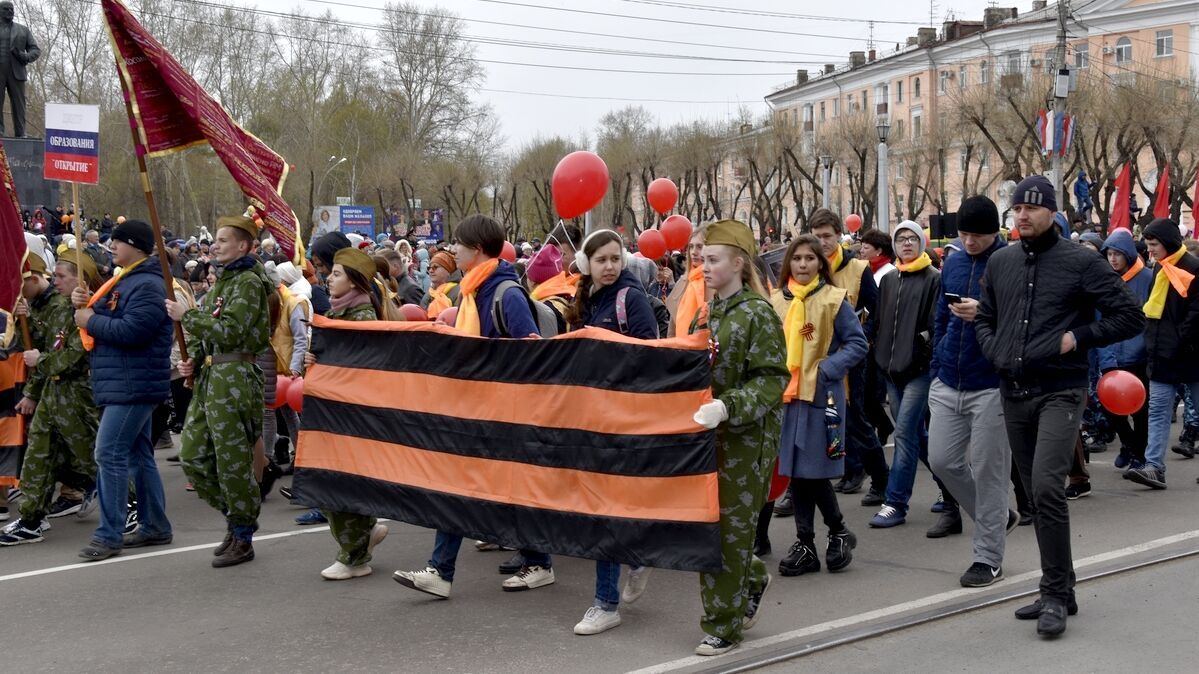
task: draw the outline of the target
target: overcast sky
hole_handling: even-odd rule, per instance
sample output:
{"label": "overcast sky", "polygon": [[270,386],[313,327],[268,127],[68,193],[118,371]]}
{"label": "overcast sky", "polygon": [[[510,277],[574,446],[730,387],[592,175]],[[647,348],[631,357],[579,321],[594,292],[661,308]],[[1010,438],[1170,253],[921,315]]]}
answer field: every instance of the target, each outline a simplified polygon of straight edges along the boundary
{"label": "overcast sky", "polygon": [[[844,64],[851,50],[866,50],[873,18],[875,46],[885,53],[929,21],[928,3],[887,0],[847,0],[838,3],[771,0],[594,0],[565,2],[552,0],[413,0],[419,5],[446,9],[465,19],[469,38],[547,43],[593,49],[632,51],[639,55],[580,53],[518,46],[476,43],[478,59],[572,67],[568,69],[482,63],[488,76],[478,99],[489,101],[499,115],[509,148],[540,136],[559,134],[575,137],[582,131],[593,139],[597,120],[608,110],[639,103],[655,113],[663,124],[696,119],[727,119],[735,117],[739,106],[747,103],[758,116],[767,110],[762,98],[778,85],[793,79],[796,68],[816,70],[824,63]],[[328,7],[342,20],[378,24],[385,0],[339,0],[339,4],[312,0],[290,0],[308,12],[317,13]],[[950,14],[964,20],[981,20],[986,0],[939,0],[934,11],[937,25]],[[697,75],[588,71],[580,68],[703,74]],[[1023,13],[1031,10],[1031,0],[997,3],[1016,7]],[[531,93],[603,98],[599,100],[542,96]],[[648,58],[644,52],[693,58]],[[274,1],[258,5],[276,9]],[[566,8],[562,12],[535,6]],[[247,4],[239,0],[221,0],[233,4]],[[762,16],[754,12],[792,16]],[[567,31],[607,34],[601,36]]]}

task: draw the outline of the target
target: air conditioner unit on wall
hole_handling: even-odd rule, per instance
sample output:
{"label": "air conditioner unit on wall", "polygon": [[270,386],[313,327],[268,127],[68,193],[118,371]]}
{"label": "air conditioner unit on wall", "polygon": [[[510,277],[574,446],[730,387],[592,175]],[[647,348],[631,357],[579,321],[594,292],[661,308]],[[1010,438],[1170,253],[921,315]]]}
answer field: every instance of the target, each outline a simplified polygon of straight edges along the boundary
{"label": "air conditioner unit on wall", "polygon": [[1035,59],[1030,59],[1030,67],[1037,68],[1035,67],[1040,67],[1041,63],[1041,59],[1037,59],[1033,58]]}
{"label": "air conditioner unit on wall", "polygon": [[1102,54],[1107,55],[1109,55],[1113,53],[1113,49],[1109,46],[1104,46],[1102,49]]}

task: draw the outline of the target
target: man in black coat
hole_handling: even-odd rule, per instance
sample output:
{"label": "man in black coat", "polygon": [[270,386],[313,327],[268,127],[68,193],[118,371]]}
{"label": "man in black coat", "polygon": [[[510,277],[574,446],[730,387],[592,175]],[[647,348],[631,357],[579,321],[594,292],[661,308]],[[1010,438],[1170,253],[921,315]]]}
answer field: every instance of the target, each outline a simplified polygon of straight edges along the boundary
{"label": "man in black coat", "polygon": [[1144,314],[1106,260],[1061,237],[1052,217],[1057,209],[1053,186],[1042,176],[1030,176],[1017,186],[1011,206],[1021,243],[993,253],[983,277],[980,306],[975,325],[978,344],[999,373],[1006,428],[1015,462],[1027,492],[1032,494],[1036,508],[1035,525],[1043,572],[1039,600],[1016,611],[1018,619],[1038,619],[1038,634],[1055,637],[1065,631],[1067,613],[1076,613],[1069,521],[1065,485],[1087,396],[1088,376],[1087,350],[1131,338],[1145,328]]}

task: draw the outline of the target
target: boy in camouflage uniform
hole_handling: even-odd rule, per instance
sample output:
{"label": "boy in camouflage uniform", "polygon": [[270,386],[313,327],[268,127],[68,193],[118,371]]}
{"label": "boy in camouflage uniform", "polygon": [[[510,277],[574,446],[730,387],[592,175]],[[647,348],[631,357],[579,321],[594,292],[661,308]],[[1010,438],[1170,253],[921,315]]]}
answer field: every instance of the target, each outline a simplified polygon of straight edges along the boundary
{"label": "boy in camouflage uniform", "polygon": [[[64,258],[56,264],[53,286],[47,281],[45,261],[37,255],[30,255],[22,289],[25,304],[18,308],[17,315],[28,314],[35,348],[23,353],[30,375],[17,411],[22,414],[32,414],[21,475],[21,487],[26,497],[20,507],[21,517],[0,535],[0,547],[41,542],[56,481],[89,494],[95,488],[96,466],[93,456],[99,418],[93,399],[87,360],[68,295],[79,282],[73,258]],[[92,283],[98,276],[94,261],[83,256],[83,277]],[[55,514],[71,514],[80,510],[82,502],[55,503]]]}
{"label": "boy in camouflage uniform", "polygon": [[751,264],[757,249],[748,226],[729,219],[709,226],[704,251],[705,283],[716,291],[708,310],[708,326],[713,357],[712,384],[713,401],[702,406],[694,418],[702,426],[717,429],[717,453],[723,570],[717,574],[701,574],[701,598],[705,613],[700,624],[707,636],[696,649],[698,655],[719,655],[739,645],[744,631],[756,623],[762,597],[772,580],[763,562],[752,554],[758,515],[764,505],[781,432],[783,414],[782,395],[789,378],[784,337],[780,320],[766,298]]}
{"label": "boy in camouflage uniform", "polygon": [[211,249],[215,261],[224,266],[204,308],[188,310],[184,303],[167,301],[167,313],[182,324],[194,340],[189,344],[190,360],[181,361],[177,370],[184,376],[195,374],[194,391],[181,440],[180,463],[199,496],[227,518],[227,534],[216,550],[212,564],[216,569],[253,560],[252,536],[257,527],[261,495],[253,470],[253,449],[261,434],[263,395],[263,373],[256,363],[256,355],[269,346],[269,322],[267,296],[272,287],[261,264],[251,254],[258,231],[254,221],[244,217],[223,217],[217,220],[217,233]]}

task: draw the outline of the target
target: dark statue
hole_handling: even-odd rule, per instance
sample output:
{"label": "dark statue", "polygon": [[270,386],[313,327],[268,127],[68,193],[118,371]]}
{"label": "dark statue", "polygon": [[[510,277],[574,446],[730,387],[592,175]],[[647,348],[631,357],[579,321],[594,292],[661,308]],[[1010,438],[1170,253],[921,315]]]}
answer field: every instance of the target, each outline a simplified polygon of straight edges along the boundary
{"label": "dark statue", "polygon": [[40,54],[40,50],[27,26],[14,22],[14,4],[8,0],[2,0],[0,4],[0,88],[0,135],[5,135],[2,114],[5,94],[11,99],[14,137],[25,137],[25,115],[26,107],[25,86],[27,78],[27,65],[36,61]]}

